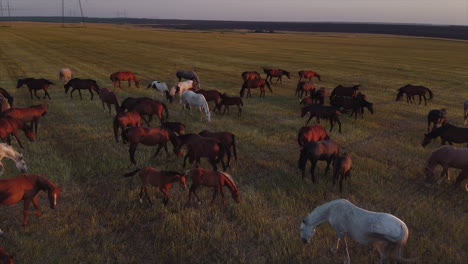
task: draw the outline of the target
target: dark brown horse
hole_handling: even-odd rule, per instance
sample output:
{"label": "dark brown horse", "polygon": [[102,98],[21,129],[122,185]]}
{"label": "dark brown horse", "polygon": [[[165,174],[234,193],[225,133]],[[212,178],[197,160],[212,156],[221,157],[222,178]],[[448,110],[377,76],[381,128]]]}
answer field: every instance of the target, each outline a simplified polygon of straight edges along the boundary
{"label": "dark brown horse", "polygon": [[352,165],[352,160],[349,154],[345,153],[343,155],[339,155],[335,160],[333,166],[333,179],[332,186],[334,186],[336,180],[339,180],[339,186],[340,192],[342,192],[342,188],[343,182],[347,177],[349,185],[350,181]]}
{"label": "dark brown horse", "polygon": [[315,101],[313,97],[311,96],[307,97],[306,97],[301,100],[299,104],[303,105],[304,106],[310,106],[315,104]]}
{"label": "dark brown horse", "polygon": [[[423,86],[416,86],[408,84],[396,90],[398,91],[398,93],[396,98],[396,102],[402,100],[403,94],[406,94],[407,98],[407,103],[415,103],[413,99],[415,95],[419,96],[419,104],[421,104],[421,98],[424,98],[425,105],[427,105],[427,100],[428,100],[432,100],[433,96],[433,92],[429,89]],[[428,99],[426,97],[426,93],[430,94]]]}
{"label": "dark brown horse", "polygon": [[178,141],[178,147],[174,151],[180,152],[180,150],[183,145],[187,145],[187,153],[184,158],[183,166],[185,169],[187,158],[189,158],[189,163],[191,164],[195,163],[195,166],[198,168],[200,162],[200,158],[204,157],[208,158],[213,167],[213,170],[217,171],[217,163],[221,162],[224,171],[226,170],[226,166],[224,162],[224,155],[226,151],[223,144],[218,139],[210,138],[203,137],[197,134],[189,133],[191,134],[185,134],[177,137]]}
{"label": "dark brown horse", "polygon": [[359,92],[353,99],[353,97],[345,96],[335,96],[331,101],[331,105],[339,107],[341,107],[346,110],[351,109],[352,111],[350,116],[355,115],[355,119],[357,119],[358,112],[361,116],[361,118],[363,118],[364,110],[364,108],[367,108],[372,115],[374,113],[373,104],[369,102],[365,99],[367,97]]}
{"label": "dark brown horse", "polygon": [[251,94],[250,89],[259,88],[260,88],[261,94],[260,92],[260,97],[264,97],[265,95],[265,84],[272,93],[272,90],[269,82],[265,79],[257,78],[259,79],[253,79],[244,81],[240,93],[240,97],[242,97],[243,98],[246,87],[248,90],[247,97],[251,97]]}
{"label": "dark brown horse", "polygon": [[35,105],[30,107],[22,108],[11,108],[5,111],[4,115],[20,120],[26,123],[30,122],[30,126],[35,130],[35,134],[37,135],[37,133],[39,118],[46,115],[48,109],[47,105],[43,104],[39,105]]}
{"label": "dark brown horse", "polygon": [[221,102],[216,106],[215,110],[218,109],[221,113],[221,107],[224,106],[224,110],[223,115],[224,115],[227,109],[229,114],[229,106],[232,105],[236,105],[238,108],[239,112],[239,116],[241,116],[241,112],[242,112],[241,106],[243,106],[243,102],[241,97],[233,97],[227,96],[225,93],[221,95]]}
{"label": "dark brown horse", "polygon": [[316,105],[317,103],[323,105],[325,100],[325,97],[328,95],[327,92],[326,88],[322,87],[320,89],[316,90],[314,94],[312,96],[315,102]]}
{"label": "dark brown horse", "polygon": [[216,110],[216,106],[220,103],[221,99],[221,95],[222,95],[219,91],[215,90],[205,90],[202,89],[195,91],[195,93],[200,94],[202,94],[205,98],[207,102],[215,101],[215,105],[214,109]]}
{"label": "dark brown horse", "polygon": [[339,86],[335,87],[330,95],[330,102],[337,96],[345,96],[354,97],[358,94],[360,85],[355,85],[350,87],[346,87],[341,85],[337,85]]}
{"label": "dark brown horse", "polygon": [[317,162],[321,160],[327,162],[327,166],[325,172],[327,174],[331,163],[338,157],[339,153],[339,149],[338,144],[331,139],[320,141],[310,141],[306,143],[301,151],[300,156],[298,163],[298,166],[302,173],[302,178],[305,179],[305,174],[306,164],[309,159],[312,165],[310,172],[312,177],[312,181],[315,182],[315,178],[314,173]]}
{"label": "dark brown horse", "polygon": [[0,87],[0,94],[4,96],[7,100],[11,108],[12,107],[13,107],[14,98],[8,93],[8,91],[3,88]]}
{"label": "dark brown horse", "polygon": [[317,122],[320,123],[320,118],[322,118],[329,119],[331,127],[330,130],[331,132],[333,128],[336,121],[337,122],[339,126],[339,131],[341,134],[341,122],[339,118],[341,111],[335,106],[312,105],[311,105],[309,106],[303,107],[301,110],[301,117],[303,117],[308,113],[310,113],[310,117],[306,123],[306,126],[312,118],[315,117],[317,118]]}
{"label": "dark brown horse", "polygon": [[287,76],[288,79],[290,79],[290,72],[280,69],[268,69],[264,68],[264,71],[267,75],[265,79],[268,80],[269,77],[270,84],[272,82],[272,78],[275,77],[277,78],[276,85],[278,82],[282,83],[282,77],[283,75]]}
{"label": "dark brown horse", "polygon": [[175,133],[179,135],[185,134],[184,133],[185,129],[185,125],[183,123],[177,122],[165,122],[159,127],[169,129],[173,131]]}
{"label": "dark brown horse", "polygon": [[302,81],[298,82],[295,95],[299,97],[299,98],[303,98],[304,92],[306,97],[308,92],[311,97],[314,93],[315,95],[315,86],[312,82],[308,81],[307,81],[300,82]]}
{"label": "dark brown horse", "polygon": [[143,203],[143,193],[152,207],[153,204],[147,192],[147,186],[151,185],[155,187],[159,187],[159,190],[164,194],[163,204],[166,206],[170,198],[168,192],[171,187],[173,183],[178,182],[185,189],[187,189],[186,183],[186,179],[185,175],[182,175],[177,172],[173,171],[159,171],[154,168],[150,167],[146,167],[141,169],[137,169],[131,172],[124,175],[124,177],[129,177],[134,176],[138,171],[141,182],[141,188],[139,196],[140,203]]}
{"label": "dark brown horse", "polygon": [[131,97],[127,97],[127,98],[123,100],[120,106],[120,110],[123,111],[132,111],[135,107],[138,104],[142,102],[150,102],[154,100],[148,97],[136,97],[138,98]]}
{"label": "dark brown horse", "polygon": [[3,248],[0,248],[0,264],[15,264],[14,260],[14,256],[13,255],[9,255]]}
{"label": "dark brown horse", "polygon": [[48,92],[48,90],[50,85],[54,85],[54,83],[46,79],[41,78],[41,79],[30,78],[27,78],[23,79],[19,79],[17,83],[17,87],[15,88],[19,88],[22,87],[24,83],[28,87],[30,94],[32,100],[33,98],[33,92],[34,90],[34,95],[38,98],[39,98],[36,93],[37,93],[37,90],[44,90],[45,94],[43,98],[44,100],[47,96],[50,100],[51,98]]}
{"label": "dark brown horse", "polygon": [[438,128],[437,127],[438,124],[443,125],[446,123],[447,115],[446,109],[433,109],[435,110],[430,110],[427,117],[428,125],[428,134],[430,131],[430,125],[433,124],[432,129]]}
{"label": "dark brown horse", "polygon": [[237,162],[237,160],[236,139],[234,134],[230,132],[211,132],[207,130],[204,130],[199,133],[200,137],[201,136],[209,138],[213,138],[217,139],[223,144],[226,151],[227,159],[226,167],[230,166],[231,155],[231,150],[233,151],[234,157]]}
{"label": "dark brown horse", "polygon": [[298,133],[298,143],[301,149],[302,149],[305,144],[310,141],[319,141],[324,140],[329,138],[329,136],[324,127],[320,124],[317,124],[313,126],[305,126],[300,129]]}
{"label": "dark brown horse", "polygon": [[311,71],[299,71],[298,74],[301,82],[302,78],[309,79],[307,80],[311,81],[312,77],[316,77],[319,81],[321,81],[321,77],[317,72]]}
{"label": "dark brown horse", "polygon": [[109,111],[109,115],[111,112],[111,105],[114,105],[116,113],[117,113],[120,111],[119,107],[119,103],[116,93],[106,88],[104,88],[99,91],[99,95],[102,103],[103,108],[105,111],[105,103],[107,106]]}
{"label": "dark brown horse", "polygon": [[232,176],[224,172],[211,171],[199,168],[186,171],[185,176],[192,179],[192,184],[190,188],[189,195],[189,199],[188,203],[191,204],[192,198],[192,194],[196,197],[199,203],[202,202],[196,193],[196,189],[200,186],[214,187],[214,191],[211,203],[213,203],[216,197],[218,192],[220,192],[222,199],[223,205],[226,206],[226,203],[224,195],[223,188],[226,185],[231,192],[232,197],[238,204],[240,201],[240,194],[239,189],[233,179]]}
{"label": "dark brown horse", "polygon": [[15,204],[23,200],[24,202],[24,211],[23,226],[26,226],[28,221],[29,204],[32,202],[38,216],[42,214],[39,208],[37,197],[38,191],[47,191],[51,209],[55,209],[57,205],[57,201],[60,195],[61,187],[57,187],[55,183],[40,175],[36,174],[21,174],[14,178],[10,178],[0,179],[0,204],[9,205]]}
{"label": "dark brown horse", "polygon": [[131,72],[115,72],[110,75],[110,80],[113,82],[114,86],[114,90],[116,87],[117,81],[119,85],[119,88],[123,88],[121,86],[121,81],[128,81],[128,87],[131,88],[131,81],[134,81],[137,88],[140,88],[140,85],[138,80],[135,75]]}
{"label": "dark brown horse", "polygon": [[72,79],[64,85],[65,90],[65,94],[67,94],[70,88],[71,86],[72,88],[71,92],[70,94],[72,99],[73,97],[73,91],[78,90],[80,97],[82,101],[82,97],[81,90],[88,90],[91,95],[91,100],[93,100],[94,95],[92,91],[94,90],[95,92],[99,94],[100,89],[96,81],[91,79],[83,79],[76,78]]}
{"label": "dark brown horse", "polygon": [[243,72],[241,75],[244,81],[255,79],[261,78],[260,73],[259,73],[255,71],[249,71],[251,72],[245,71],[247,72]]}
{"label": "dark brown horse", "polygon": [[21,148],[24,148],[19,138],[18,137],[18,129],[19,129],[23,130],[27,138],[32,142],[36,139],[35,138],[32,128],[22,121],[8,116],[4,116],[0,117],[0,140],[1,138],[4,142],[6,141],[8,145],[11,145],[11,142],[10,135],[13,135],[16,139]]}
{"label": "dark brown horse", "polygon": [[[169,118],[169,112],[166,104],[150,98],[146,97],[132,98],[134,97],[127,97],[121,104],[121,111],[125,111],[125,110],[138,112],[142,118],[147,124],[149,127],[152,120],[153,115],[156,115],[162,124],[162,123]],[[148,115],[148,121],[143,116]],[[165,110],[165,117],[162,115]]]}
{"label": "dark brown horse", "polygon": [[451,146],[453,142],[454,143],[468,143],[468,128],[463,128],[454,126],[446,122],[445,124],[438,128],[433,129],[430,133],[424,134],[424,138],[422,144],[423,148],[430,143],[436,138],[440,136],[442,141],[443,146],[447,141]]}
{"label": "dark brown horse", "polygon": [[116,142],[118,142],[118,135],[119,127],[121,130],[122,140],[124,144],[126,143],[125,139],[123,135],[124,134],[124,130],[128,127],[140,127],[141,125],[141,117],[139,113],[135,112],[121,112],[116,114],[113,121],[113,126],[114,134]]}

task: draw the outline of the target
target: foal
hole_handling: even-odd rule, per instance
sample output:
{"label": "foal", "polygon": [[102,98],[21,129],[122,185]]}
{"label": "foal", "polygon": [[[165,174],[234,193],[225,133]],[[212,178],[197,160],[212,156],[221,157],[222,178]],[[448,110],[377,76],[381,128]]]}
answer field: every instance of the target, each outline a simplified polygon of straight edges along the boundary
{"label": "foal", "polygon": [[239,112],[239,116],[241,116],[241,112],[242,112],[241,106],[243,106],[243,102],[241,97],[233,97],[227,96],[225,93],[221,95],[221,102],[218,104],[213,112],[217,109],[221,112],[221,108],[224,104],[224,109],[223,116],[225,113],[227,108],[229,114],[229,106],[232,105],[236,105],[238,108]]}
{"label": "foal", "polygon": [[334,162],[333,166],[333,181],[332,185],[334,186],[335,185],[335,181],[339,178],[339,182],[340,194],[342,191],[342,185],[345,178],[348,178],[348,185],[350,182],[351,173],[352,165],[352,161],[350,156],[346,153],[344,153],[344,154],[337,157]]}
{"label": "foal", "polygon": [[306,124],[307,125],[311,119],[315,116],[317,118],[317,122],[320,123],[320,118],[324,118],[329,119],[331,127],[330,130],[331,132],[333,128],[336,121],[337,122],[339,126],[339,131],[341,134],[341,121],[339,120],[339,116],[342,112],[335,106],[334,106],[312,105],[311,106],[307,106],[302,108],[301,113],[301,117],[303,117],[308,113],[310,113],[310,116]]}

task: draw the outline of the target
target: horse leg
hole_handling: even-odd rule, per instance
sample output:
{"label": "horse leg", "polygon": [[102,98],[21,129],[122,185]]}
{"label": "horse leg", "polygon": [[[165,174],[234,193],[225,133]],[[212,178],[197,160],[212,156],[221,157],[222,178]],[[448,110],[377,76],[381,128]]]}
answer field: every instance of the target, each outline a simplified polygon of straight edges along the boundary
{"label": "horse leg", "polygon": [[79,94],[80,96],[80,100],[82,100],[82,96],[81,89],[78,89]]}
{"label": "horse leg", "polygon": [[330,132],[333,130],[334,124],[335,123],[332,117],[329,118],[329,119],[331,127],[330,130]]}
{"label": "horse leg", "polygon": [[239,110],[239,116],[241,116],[242,109],[241,109],[240,105],[237,105],[237,106]]}
{"label": "horse leg", "polygon": [[169,151],[168,153],[167,143],[165,143],[163,144],[167,157],[169,157]]}
{"label": "horse leg", "polygon": [[131,144],[129,149],[130,159],[131,163],[135,165],[136,165],[136,161],[134,157],[135,155],[136,150],[138,145],[138,143],[136,144]]}
{"label": "horse leg", "polygon": [[422,99],[421,95],[417,95],[419,96],[419,106],[421,103]]}
{"label": "horse leg", "polygon": [[329,252],[333,255],[334,255],[338,252],[340,243],[340,239],[341,241],[340,237],[337,237],[336,246],[335,246],[331,248],[330,248]]}
{"label": "horse leg", "polygon": [[73,98],[72,93],[73,95],[73,92],[77,89],[73,88],[70,93],[71,98]]}
{"label": "horse leg", "polygon": [[427,105],[427,100],[424,94],[423,96],[425,104],[426,107]]}
{"label": "horse leg", "polygon": [[[20,146],[20,147],[24,149],[24,148],[19,138],[18,139],[18,135],[16,131],[14,134],[13,132],[13,135],[17,141]],[[8,144],[11,145],[10,137],[9,135],[7,140],[9,141]]]}
{"label": "horse leg", "polygon": [[0,176],[1,176],[5,173],[5,169],[3,164],[4,163],[0,162]]}
{"label": "horse leg", "polygon": [[145,121],[148,126],[149,128],[150,126],[149,120],[148,122],[142,115],[141,118]]}
{"label": "horse leg", "polygon": [[[314,114],[310,113],[310,116],[306,123],[306,127],[310,121],[314,116]],[[318,121],[318,123],[319,123],[319,122]]]}
{"label": "horse leg", "polygon": [[23,226],[25,227],[27,226],[28,216],[28,212],[29,204],[30,204],[32,199],[30,198],[24,200],[24,205],[23,216],[24,214],[23,221]]}
{"label": "horse leg", "polygon": [[143,191],[144,189],[145,196],[149,202],[152,207],[153,205],[153,204],[147,192],[147,190],[146,186],[142,186]]}
{"label": "horse leg", "polygon": [[338,117],[339,116],[336,116],[334,117],[336,122],[338,123],[339,127],[339,131],[341,134],[341,123]]}
{"label": "horse leg", "polygon": [[188,157],[188,154],[186,154],[184,158],[183,168],[185,168],[186,164],[186,161]]}
{"label": "horse leg", "polygon": [[40,99],[40,98],[37,94],[37,90],[34,90],[34,94],[36,97],[36,98]]}
{"label": "horse leg", "polygon": [[93,94],[91,89],[88,89],[89,93],[90,91],[91,96],[91,100],[93,100],[94,94]]}
{"label": "horse leg", "polygon": [[42,214],[39,208],[39,205],[37,200],[37,196],[34,196],[32,199],[33,205],[35,209],[36,213],[37,216],[41,216]]}
{"label": "horse leg", "polygon": [[211,203],[212,205],[216,197],[218,192],[218,188],[216,187],[215,186],[214,191],[212,197]]}
{"label": "horse leg", "polygon": [[222,186],[220,186],[219,189],[222,199],[222,201],[225,208],[227,205],[224,194]]}
{"label": "horse leg", "polygon": [[[159,144],[158,147],[157,151],[155,153],[152,158],[155,159],[153,158],[157,158],[156,157],[160,151],[163,146],[163,144]],[[166,154],[167,152],[167,146],[166,148]]]}
{"label": "horse leg", "polygon": [[51,99],[50,95],[47,90],[45,90],[44,100],[46,97],[46,95],[49,99],[50,101]]}
{"label": "horse leg", "polygon": [[347,245],[346,237],[344,236],[339,240],[341,240],[341,244],[344,249],[345,253],[344,251],[344,262],[345,264],[349,264],[350,262],[350,258]]}
{"label": "horse leg", "polygon": [[159,188],[162,193],[163,193],[164,197],[163,203],[165,207],[169,201],[170,197],[169,197],[166,187],[164,186],[165,187],[161,187]]}
{"label": "horse leg", "polygon": [[31,98],[32,100],[33,98],[33,94],[32,89],[29,89],[30,94]]}
{"label": "horse leg", "polygon": [[310,171],[312,180],[315,184],[315,179],[314,172],[317,164],[317,160],[313,158],[310,159],[312,165],[311,168],[312,169]]}

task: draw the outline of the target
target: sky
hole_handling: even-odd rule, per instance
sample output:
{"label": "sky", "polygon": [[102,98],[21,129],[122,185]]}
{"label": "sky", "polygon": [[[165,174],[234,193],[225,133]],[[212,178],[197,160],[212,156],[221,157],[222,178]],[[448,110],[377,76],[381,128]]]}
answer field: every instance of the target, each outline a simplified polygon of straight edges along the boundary
{"label": "sky", "polygon": [[[88,17],[123,17],[173,19],[215,20],[258,21],[325,22],[367,22],[390,23],[415,23],[453,25],[468,25],[468,0],[81,0],[83,8],[84,15]],[[12,16],[60,16],[62,0],[0,0],[4,8],[4,16],[8,1],[10,6]],[[65,16],[78,16],[80,13],[78,0],[65,0]]]}

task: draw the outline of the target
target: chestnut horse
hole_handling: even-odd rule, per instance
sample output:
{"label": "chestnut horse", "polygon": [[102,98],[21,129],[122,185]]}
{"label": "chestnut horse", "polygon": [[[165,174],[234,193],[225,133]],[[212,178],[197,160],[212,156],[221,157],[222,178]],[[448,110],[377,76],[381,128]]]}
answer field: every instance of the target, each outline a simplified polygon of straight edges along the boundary
{"label": "chestnut horse", "polygon": [[447,141],[451,146],[453,142],[454,143],[468,143],[468,128],[463,128],[454,126],[448,123],[446,123],[439,128],[433,129],[429,134],[424,134],[424,138],[422,144],[423,148],[427,145],[432,142],[432,140],[440,136],[442,141],[443,146]]}
{"label": "chestnut horse", "polygon": [[323,140],[328,139],[330,138],[325,128],[320,124],[317,124],[313,126],[305,126],[301,128],[300,129],[298,133],[298,143],[301,149],[302,149],[305,144],[310,141],[319,141]]}
{"label": "chestnut horse", "polygon": [[442,180],[444,174],[449,180],[449,168],[464,169],[468,169],[468,148],[457,148],[453,146],[448,145],[442,146],[432,151],[426,162],[424,170],[425,181],[432,181],[434,177],[434,171],[436,166],[441,165],[443,169],[440,176]]}
{"label": "chestnut horse", "polygon": [[338,157],[339,153],[339,148],[337,143],[331,139],[327,139],[322,141],[310,141],[304,145],[303,149],[301,150],[300,157],[298,162],[298,166],[302,173],[302,178],[305,179],[305,174],[306,164],[309,159],[312,165],[310,172],[312,177],[312,181],[315,182],[315,178],[314,173],[317,162],[321,160],[327,162],[327,166],[325,172],[325,176],[329,169],[331,163]]}
{"label": "chestnut horse", "polygon": [[128,81],[128,87],[131,88],[131,81],[134,81],[137,88],[140,88],[140,86],[139,82],[136,77],[132,72],[115,72],[110,75],[110,79],[113,83],[114,87],[115,90],[117,82],[118,82],[119,86],[119,88],[123,88],[121,86],[121,81]]}
{"label": "chestnut horse", "polygon": [[99,91],[99,95],[101,100],[104,111],[105,111],[105,103],[107,106],[109,111],[109,115],[111,112],[111,105],[114,105],[116,113],[120,112],[119,107],[119,102],[115,92],[112,91],[106,88],[104,88]]}
{"label": "chestnut horse", "polygon": [[0,248],[0,264],[15,264],[14,259],[13,260],[14,256],[13,255],[9,255],[3,248]]}
{"label": "chestnut horse", "polygon": [[15,204],[23,200],[24,202],[24,211],[23,226],[26,226],[28,221],[28,212],[30,203],[32,202],[38,216],[41,216],[42,213],[40,212],[37,197],[38,191],[47,191],[51,209],[55,209],[57,205],[57,201],[60,195],[61,187],[57,187],[56,184],[44,177],[38,174],[21,174],[14,178],[8,178],[0,179],[0,204],[9,205]]}
{"label": "chestnut horse", "polygon": [[0,118],[0,140],[1,138],[4,142],[6,141],[8,145],[11,145],[11,142],[10,135],[13,135],[16,139],[21,148],[24,148],[19,138],[18,137],[18,129],[19,129],[23,130],[27,138],[32,142],[35,140],[35,136],[33,132],[33,129],[22,121],[8,116],[3,116],[1,117]]}
{"label": "chestnut horse", "polygon": [[218,139],[202,137],[202,136],[195,134],[191,133],[182,135],[177,137],[178,146],[174,150],[174,152],[180,153],[181,147],[186,144],[188,149],[184,159],[183,167],[185,168],[186,164],[187,158],[189,158],[189,163],[191,164],[195,163],[195,166],[198,168],[200,162],[200,158],[207,157],[212,165],[213,166],[213,170],[217,171],[217,163],[221,162],[224,172],[226,168],[224,161],[224,155],[226,151],[223,144]]}
{"label": "chestnut horse", "polygon": [[319,81],[321,81],[321,77],[317,72],[311,71],[299,71],[298,74],[301,82],[302,78],[309,79],[307,80],[311,81],[312,77],[316,77]]}
{"label": "chestnut horse", "polygon": [[11,108],[4,112],[5,115],[22,121],[26,123],[30,122],[30,126],[34,129],[36,136],[37,134],[38,124],[40,116],[45,116],[48,110],[48,109],[47,105],[43,104],[39,105],[35,105],[30,107],[22,108]]}
{"label": "chestnut horse", "polygon": [[430,110],[427,117],[428,124],[428,128],[427,130],[429,134],[430,130],[430,125],[433,124],[432,129],[438,128],[437,127],[438,124],[443,125],[444,125],[446,121],[447,115],[446,109],[433,109],[435,110]]}
{"label": "chestnut horse", "polygon": [[301,110],[301,117],[303,117],[308,113],[310,113],[310,117],[306,123],[306,126],[312,118],[315,117],[317,118],[317,122],[320,123],[320,118],[325,118],[329,120],[331,126],[330,130],[331,132],[333,128],[336,121],[337,122],[339,126],[339,131],[341,134],[341,122],[339,118],[341,111],[335,106],[312,105],[311,105],[309,106],[303,107]]}
{"label": "chestnut horse", "polygon": [[232,177],[232,176],[224,172],[211,171],[205,169],[198,168],[189,170],[185,171],[185,176],[192,179],[192,184],[189,191],[189,199],[188,203],[191,204],[192,198],[192,194],[196,197],[199,203],[202,202],[196,193],[196,189],[201,185],[214,188],[214,192],[212,198],[211,203],[213,203],[216,197],[218,192],[220,192],[222,199],[223,205],[226,206],[226,201],[224,196],[223,187],[227,186],[230,191],[231,191],[232,197],[236,203],[240,203],[240,191]]}
{"label": "chestnut horse", "polygon": [[260,97],[264,97],[265,95],[265,85],[267,86],[269,90],[273,93],[269,82],[265,79],[258,78],[256,79],[252,79],[244,81],[240,93],[240,97],[242,97],[243,99],[245,89],[247,88],[248,90],[247,97],[251,97],[251,94],[250,89],[259,88],[260,88],[261,94],[260,92]]}
{"label": "chestnut horse", "polygon": [[118,144],[118,135],[119,127],[121,130],[122,140],[125,145],[126,142],[124,136],[124,130],[128,127],[141,127],[141,115],[136,112],[119,112],[121,113],[117,113],[113,120],[113,127],[115,139]]}
{"label": "chestnut horse", "polygon": [[373,104],[369,102],[365,99],[366,97],[365,95],[359,92],[355,97],[343,96],[335,96],[331,101],[331,105],[334,106],[341,107],[344,109],[351,109],[352,111],[350,116],[355,115],[355,119],[357,119],[358,112],[360,114],[361,118],[363,118],[364,110],[364,108],[367,108],[372,115],[374,113]]}
{"label": "chestnut horse", "polygon": [[145,196],[152,207],[153,204],[147,192],[147,186],[151,185],[155,187],[159,187],[159,190],[164,194],[163,204],[166,206],[170,198],[168,192],[174,182],[178,182],[185,189],[183,190],[187,189],[186,183],[186,179],[185,175],[182,175],[175,171],[159,171],[154,168],[150,167],[146,167],[141,169],[137,169],[131,172],[123,175],[125,177],[129,177],[133,176],[138,172],[141,182],[141,190],[139,196],[140,203],[143,203],[143,192]]}
{"label": "chestnut horse", "polygon": [[44,100],[47,96],[50,100],[51,98],[48,92],[48,90],[50,85],[54,85],[54,83],[46,79],[41,78],[41,79],[30,78],[26,78],[24,79],[19,79],[17,83],[17,87],[15,88],[19,88],[22,87],[24,83],[28,87],[30,94],[32,100],[33,98],[33,92],[34,90],[34,95],[39,99],[40,99],[37,95],[37,90],[44,90],[45,94],[43,98]]}
{"label": "chestnut horse", "polygon": [[[421,97],[424,98],[425,105],[427,105],[427,100],[432,100],[433,96],[433,92],[429,89],[423,86],[416,86],[408,84],[396,90],[398,91],[398,93],[396,98],[396,102],[402,100],[403,94],[406,94],[407,98],[407,103],[413,103],[414,101],[413,96],[418,95],[419,97],[419,104],[421,104]],[[426,93],[430,94],[428,99],[426,99]]]}
{"label": "chestnut horse", "polygon": [[249,71],[251,72],[245,71],[247,72],[243,72],[241,75],[244,81],[260,78],[261,78],[260,73],[259,73],[255,71]]}
{"label": "chestnut horse", "polygon": [[333,179],[332,186],[334,186],[336,180],[339,180],[339,187],[340,193],[342,192],[342,188],[343,182],[347,177],[348,179],[348,185],[350,182],[351,173],[352,165],[352,160],[349,154],[345,153],[344,154],[337,157],[334,162],[333,167]]}
{"label": "chestnut horse", "polygon": [[219,104],[218,104],[213,112],[217,109],[221,112],[221,107],[224,106],[224,110],[223,115],[224,115],[227,109],[229,114],[229,106],[232,105],[236,105],[238,108],[239,112],[239,116],[241,116],[241,112],[242,112],[241,106],[243,106],[243,102],[241,97],[233,97],[227,96],[224,92],[221,96],[221,100]]}
{"label": "chestnut horse", "polygon": [[211,132],[207,130],[204,130],[199,133],[200,136],[204,137],[217,139],[223,144],[226,151],[227,158],[227,162],[226,167],[230,167],[231,153],[231,149],[232,149],[234,156],[235,160],[237,161],[236,139],[234,134],[230,132]]}
{"label": "chestnut horse", "polygon": [[[166,120],[169,118],[169,112],[166,104],[152,99],[147,97],[143,97],[137,98],[128,97],[122,102],[121,107],[122,112],[126,109],[129,111],[134,111],[140,114],[141,118],[146,122],[149,127],[152,120],[154,114],[156,115],[162,124]],[[148,115],[148,121],[143,116]],[[162,115],[165,110],[165,117]]]}
{"label": "chestnut horse", "polygon": [[163,128],[169,129],[173,131],[175,133],[179,135],[185,134],[184,133],[185,129],[185,125],[179,122],[163,122],[160,127]]}
{"label": "chestnut horse", "polygon": [[298,82],[295,95],[299,97],[300,98],[302,98],[305,92],[306,97],[308,92],[310,96],[313,96],[315,93],[315,87],[313,83],[309,81],[305,81],[301,82],[302,81]]}
{"label": "chestnut horse", "polygon": [[290,78],[290,72],[280,69],[265,69],[264,67],[264,71],[267,75],[268,76],[264,79],[268,80],[268,78],[270,78],[269,81],[272,82],[272,78],[277,76],[277,80],[275,84],[277,84],[279,80],[281,84],[282,82],[282,76],[284,75],[288,77],[289,80]]}
{"label": "chestnut horse", "polygon": [[3,88],[0,87],[0,94],[7,99],[8,103],[11,106],[9,107],[13,107],[13,103],[14,99],[13,96],[11,96],[8,92],[8,91]]}
{"label": "chestnut horse", "polygon": [[71,96],[72,99],[73,97],[73,91],[78,90],[80,97],[82,101],[82,97],[81,90],[88,90],[91,95],[91,100],[93,100],[94,95],[92,91],[93,90],[99,94],[100,89],[96,81],[91,79],[83,79],[76,78],[72,79],[64,85],[65,90],[65,94],[67,94],[69,90],[70,87],[72,87]]}

